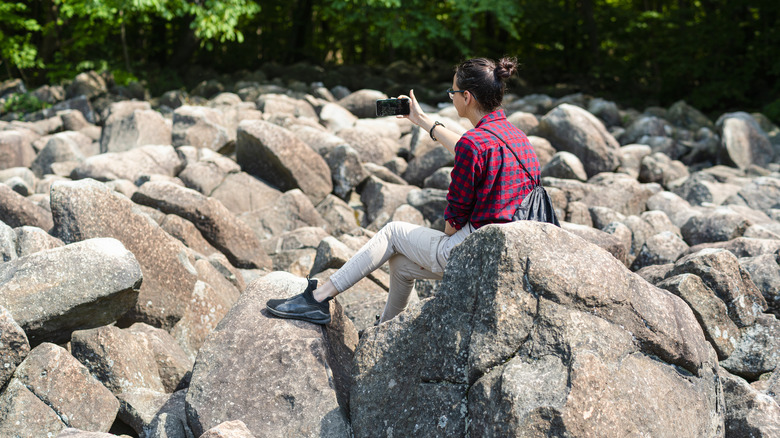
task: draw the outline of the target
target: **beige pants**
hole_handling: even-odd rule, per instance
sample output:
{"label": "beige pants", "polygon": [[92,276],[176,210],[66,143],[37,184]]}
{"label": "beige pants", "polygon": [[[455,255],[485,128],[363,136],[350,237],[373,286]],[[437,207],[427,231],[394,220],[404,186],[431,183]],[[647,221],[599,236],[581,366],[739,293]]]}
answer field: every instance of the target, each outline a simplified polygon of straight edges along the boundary
{"label": "beige pants", "polygon": [[381,320],[383,322],[393,318],[407,307],[414,285],[414,279],[441,279],[451,250],[475,230],[470,223],[449,237],[443,232],[424,227],[399,221],[388,223],[378,232],[343,266],[331,276],[330,280],[339,292],[343,292],[388,261],[390,272],[390,287],[388,299]]}

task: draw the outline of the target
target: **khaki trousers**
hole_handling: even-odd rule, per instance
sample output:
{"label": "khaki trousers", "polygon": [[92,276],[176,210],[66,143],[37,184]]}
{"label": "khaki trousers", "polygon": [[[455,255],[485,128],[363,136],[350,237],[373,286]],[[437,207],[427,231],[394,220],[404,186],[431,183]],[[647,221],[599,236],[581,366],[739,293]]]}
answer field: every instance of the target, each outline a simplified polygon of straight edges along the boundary
{"label": "khaki trousers", "polygon": [[405,309],[413,292],[415,279],[441,279],[451,251],[475,230],[469,223],[451,236],[440,231],[404,222],[397,221],[388,223],[367,242],[350,260],[331,276],[330,280],[339,292],[343,292],[388,261],[390,272],[390,287],[388,300],[381,318],[382,322],[391,319]]}

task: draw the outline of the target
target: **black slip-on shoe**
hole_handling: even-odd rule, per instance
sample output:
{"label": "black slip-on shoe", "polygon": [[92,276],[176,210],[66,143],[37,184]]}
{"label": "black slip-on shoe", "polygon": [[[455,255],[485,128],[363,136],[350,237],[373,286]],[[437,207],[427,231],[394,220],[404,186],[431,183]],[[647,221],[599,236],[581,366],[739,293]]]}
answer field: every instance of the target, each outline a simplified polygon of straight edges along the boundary
{"label": "black slip-on shoe", "polygon": [[267,302],[267,310],[273,315],[281,318],[302,320],[308,322],[318,324],[326,324],[330,323],[331,319],[329,308],[329,302],[332,298],[328,298],[322,302],[316,301],[313,296],[313,292],[317,287],[317,279],[309,279],[307,288],[302,293],[287,299],[272,299]]}

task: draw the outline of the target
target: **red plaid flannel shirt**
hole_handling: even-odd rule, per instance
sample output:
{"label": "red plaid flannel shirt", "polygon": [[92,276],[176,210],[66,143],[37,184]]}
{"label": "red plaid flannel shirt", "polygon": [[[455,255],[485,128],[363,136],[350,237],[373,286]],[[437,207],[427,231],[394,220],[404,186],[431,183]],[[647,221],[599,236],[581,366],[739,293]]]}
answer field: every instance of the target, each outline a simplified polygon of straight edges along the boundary
{"label": "red plaid flannel shirt", "polygon": [[504,110],[497,110],[482,118],[475,128],[465,133],[455,146],[454,168],[451,173],[452,179],[447,197],[448,205],[445,211],[445,220],[458,230],[470,221],[475,228],[492,223],[509,222],[522,201],[533,188],[533,184],[512,153],[496,136],[481,128],[486,128],[501,137],[515,152],[535,180],[540,179],[540,165],[530,142],[522,131],[507,121]]}

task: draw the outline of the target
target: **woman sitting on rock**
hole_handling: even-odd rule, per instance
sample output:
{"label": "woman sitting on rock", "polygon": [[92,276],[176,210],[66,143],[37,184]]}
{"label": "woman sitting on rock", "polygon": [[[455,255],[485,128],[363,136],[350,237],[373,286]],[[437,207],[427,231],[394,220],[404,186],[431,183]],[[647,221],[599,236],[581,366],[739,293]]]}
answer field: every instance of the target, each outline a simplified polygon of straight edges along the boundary
{"label": "woman sitting on rock", "polygon": [[322,285],[317,287],[317,279],[310,279],[304,292],[285,300],[268,300],[267,307],[269,312],[277,317],[297,319],[319,324],[328,324],[331,319],[328,301],[353,285],[386,262],[390,268],[390,286],[388,300],[379,322],[390,320],[406,308],[416,279],[441,279],[451,250],[475,230],[487,224],[509,222],[525,196],[532,190],[534,185],[507,146],[511,147],[535,180],[539,179],[540,165],[531,144],[524,133],[507,121],[504,111],[500,109],[505,89],[505,82],[516,70],[516,61],[507,57],[497,63],[488,59],[478,58],[463,62],[456,69],[451,89],[447,91],[460,117],[468,118],[475,127],[461,136],[425,114],[411,91],[409,120],[429,133],[432,139],[439,142],[455,155],[445,214],[446,223],[444,232],[404,222],[390,222],[374,235],[358,252]]}

